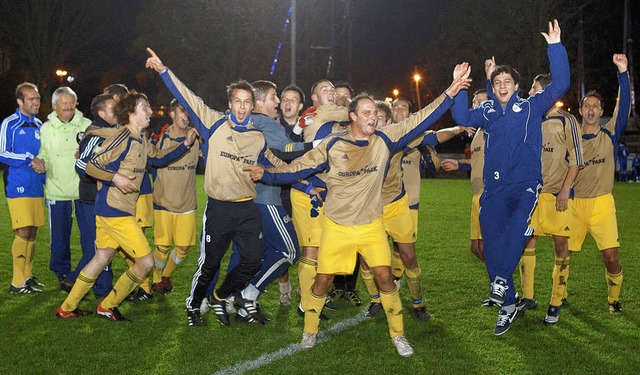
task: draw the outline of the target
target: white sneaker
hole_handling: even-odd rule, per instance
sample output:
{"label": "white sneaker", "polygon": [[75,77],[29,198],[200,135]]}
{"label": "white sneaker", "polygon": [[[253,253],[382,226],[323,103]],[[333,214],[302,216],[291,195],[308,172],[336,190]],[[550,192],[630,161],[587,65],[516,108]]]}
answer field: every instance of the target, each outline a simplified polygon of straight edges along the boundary
{"label": "white sneaker", "polygon": [[396,348],[398,354],[403,357],[408,357],[413,355],[414,351],[412,347],[408,341],[405,336],[397,336],[391,340],[393,344]]}
{"label": "white sneaker", "polygon": [[300,343],[300,347],[306,349],[314,347],[316,343],[316,334],[304,333],[303,331],[302,339]]}
{"label": "white sneaker", "polygon": [[209,312],[210,308],[207,297],[202,300],[202,302],[199,309],[200,310],[200,314],[203,315]]}
{"label": "white sneaker", "polygon": [[225,299],[226,303],[226,309],[228,314],[232,314],[237,313],[237,311],[235,305],[234,306],[235,301],[235,297],[236,296],[232,295]]}

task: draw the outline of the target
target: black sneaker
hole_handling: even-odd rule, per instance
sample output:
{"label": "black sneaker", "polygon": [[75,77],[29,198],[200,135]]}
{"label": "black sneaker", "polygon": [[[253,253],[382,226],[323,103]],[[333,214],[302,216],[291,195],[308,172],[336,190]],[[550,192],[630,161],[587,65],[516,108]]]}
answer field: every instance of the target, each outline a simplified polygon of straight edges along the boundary
{"label": "black sneaker", "polygon": [[204,326],[204,323],[201,317],[200,311],[199,308],[188,308],[187,311],[187,316],[188,324],[189,326],[198,327]]}
{"label": "black sneaker", "polygon": [[253,318],[262,324],[266,324],[266,319],[258,309],[256,306],[256,301],[249,300],[243,298],[242,294],[238,294],[235,298],[235,306],[239,308],[244,308],[247,313]]}
{"label": "black sneaker", "polygon": [[547,325],[551,325],[555,324],[559,321],[560,307],[561,306],[555,306],[549,305],[546,316],[545,316],[544,320],[544,324]]}
{"label": "black sneaker", "polygon": [[609,311],[611,314],[620,313],[623,311],[622,307],[619,301],[615,301],[615,302],[609,304]]}
{"label": "black sneaker", "polygon": [[153,298],[153,295],[148,293],[144,290],[144,289],[140,288],[138,290],[131,300],[132,303],[141,302],[149,300]]}
{"label": "black sneaker", "polygon": [[25,283],[26,285],[31,287],[34,288],[44,287],[46,285],[39,280],[39,279],[34,276],[32,276],[28,278],[27,279]]}
{"label": "black sneaker", "polygon": [[214,312],[219,323],[226,326],[230,325],[229,317],[227,313],[225,305],[226,305],[226,300],[219,300],[213,296],[211,296],[209,301],[209,305],[210,309]]}
{"label": "black sneaker", "polygon": [[15,287],[15,286],[11,284],[9,289],[10,293],[15,294],[30,294],[43,292],[40,289],[26,285],[22,287]]}
{"label": "black sneaker", "polygon": [[537,309],[538,305],[537,300],[535,299],[522,298],[521,300],[516,303],[516,308],[522,313],[527,312],[525,311]]}
{"label": "black sneaker", "polygon": [[237,311],[236,320],[237,322],[242,323],[257,323],[257,321],[242,307],[238,307]]}
{"label": "black sneaker", "polygon": [[[299,316],[304,318],[305,312],[300,305],[299,306],[298,304],[297,313]],[[320,314],[320,320],[327,321],[329,320],[329,317],[322,312]]]}
{"label": "black sneaker", "polygon": [[366,313],[365,311],[365,316],[372,317],[374,317],[377,313],[383,309],[382,303],[378,302],[371,302],[368,307]]}
{"label": "black sneaker", "polygon": [[491,284],[491,289],[489,295],[489,299],[495,303],[500,305],[504,304],[506,292],[509,288],[505,279],[496,276],[496,280]]}
{"label": "black sneaker", "polygon": [[351,290],[346,292],[344,298],[353,306],[358,307],[362,305],[362,302],[359,297],[356,291],[355,290]]}
{"label": "black sneaker", "polygon": [[482,301],[481,306],[486,307],[488,307],[501,306],[499,305],[487,298],[488,299],[483,300],[483,303]]}
{"label": "black sneaker", "polygon": [[494,335],[499,336],[505,333],[510,329],[510,325],[513,321],[518,315],[518,309],[515,307],[512,313],[508,313],[504,308],[499,311],[498,319],[494,331]]}
{"label": "black sneaker", "polygon": [[413,315],[420,321],[428,321],[430,318],[430,314],[424,305],[413,309]]}
{"label": "black sneaker", "polygon": [[70,292],[73,287],[74,283],[65,276],[67,275],[63,275],[63,276],[59,278],[59,283],[60,289],[68,293]]}
{"label": "black sneaker", "polygon": [[122,315],[119,311],[117,307],[115,307],[108,309],[102,307],[102,302],[100,302],[96,309],[97,314],[101,317],[113,322],[118,322],[131,321]]}

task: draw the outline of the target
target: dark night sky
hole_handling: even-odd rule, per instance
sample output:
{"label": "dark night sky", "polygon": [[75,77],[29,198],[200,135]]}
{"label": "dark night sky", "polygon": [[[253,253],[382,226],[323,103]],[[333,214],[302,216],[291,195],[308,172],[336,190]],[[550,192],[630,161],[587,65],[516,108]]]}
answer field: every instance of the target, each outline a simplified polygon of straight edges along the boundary
{"label": "dark night sky", "polygon": [[[353,54],[353,67],[348,75],[346,63],[347,40],[345,31],[340,30],[341,22],[336,22],[337,36],[341,38],[336,50],[333,80],[345,79],[350,76],[356,90],[365,89],[378,96],[389,96],[392,88],[397,87],[405,94],[412,95],[411,75],[415,68],[423,69],[420,56],[425,54],[425,46],[431,41],[446,34],[449,29],[448,25],[443,26],[441,21],[452,14],[460,1],[433,1],[420,0],[378,1],[352,0],[351,4],[353,36],[351,43]],[[112,0],[103,20],[110,26],[110,41],[94,48],[95,57],[91,51],[69,59],[69,70],[73,70],[73,65],[96,64],[95,70],[116,66],[123,81],[133,87],[137,86],[136,77],[142,70],[145,56],[143,51],[132,51],[131,43],[136,37],[136,13],[145,10],[146,1]],[[599,37],[607,40],[612,49],[603,54],[609,56],[615,51],[619,51],[622,43],[622,32],[621,19],[615,19],[622,9],[622,1],[600,1],[599,4],[610,4],[611,16],[602,15],[602,22],[610,24],[609,29]],[[307,30],[304,17],[314,11],[321,12],[329,4],[344,6],[345,0],[302,1],[298,0],[299,14],[298,35],[313,43],[313,31]],[[107,83],[98,81],[95,74],[89,82],[80,77],[73,86],[80,95],[81,109],[87,114],[88,101]],[[306,84],[323,77],[323,71],[318,71],[312,76],[299,76],[298,81],[307,92]],[[275,8],[282,8],[282,16],[273,27],[281,29],[289,1],[273,2]],[[299,65],[305,66],[309,62],[302,60],[309,55],[309,46],[299,42]],[[475,75],[482,71],[482,62],[486,56],[479,55],[466,57],[476,68]],[[602,64],[602,72],[610,72],[611,68],[603,57],[603,63],[587,61],[596,73]],[[280,60],[288,62],[289,35],[284,38],[284,44]],[[3,104],[3,114],[11,111],[14,106],[8,101],[10,108]],[[428,91],[439,92],[445,87],[426,87]],[[326,37],[319,35],[317,44],[326,43]],[[273,46],[273,53],[278,40],[264,40]],[[519,22],[515,20],[488,20],[488,22]],[[277,68],[288,71],[288,67],[283,63]],[[595,58],[595,53],[587,51],[588,58]],[[426,53],[434,55],[441,51],[427,51]],[[524,82],[529,82],[532,77],[523,77]],[[290,82],[276,82],[282,87]],[[299,67],[300,74],[305,74],[304,68]],[[591,31],[595,27],[585,30],[585,35]],[[267,65],[260,70],[268,71]],[[493,1],[486,1],[488,7]],[[473,44],[473,35],[469,39]],[[1,78],[6,81],[11,77]],[[466,22],[462,19],[455,22]],[[565,44],[574,43],[569,40]]]}

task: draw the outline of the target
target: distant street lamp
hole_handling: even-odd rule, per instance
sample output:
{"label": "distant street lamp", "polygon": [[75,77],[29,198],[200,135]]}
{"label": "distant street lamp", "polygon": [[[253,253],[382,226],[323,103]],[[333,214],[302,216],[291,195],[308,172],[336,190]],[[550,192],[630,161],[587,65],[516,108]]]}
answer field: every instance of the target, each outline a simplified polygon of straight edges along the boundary
{"label": "distant street lamp", "polygon": [[564,105],[565,104],[561,101],[557,101],[555,104],[556,107],[558,108],[562,108]]}
{"label": "distant street lamp", "polygon": [[419,85],[420,81],[422,78],[420,74],[416,73],[413,76],[413,80],[415,81],[416,89],[417,102],[418,106],[418,110],[422,108],[421,104],[420,91]]}
{"label": "distant street lamp", "polygon": [[399,91],[398,89],[393,89],[392,94],[393,92],[394,97],[396,98],[398,97],[400,92]]}
{"label": "distant street lamp", "polygon": [[61,85],[64,81],[64,77],[66,77],[68,73],[66,70],[58,69],[55,73],[59,78]]}

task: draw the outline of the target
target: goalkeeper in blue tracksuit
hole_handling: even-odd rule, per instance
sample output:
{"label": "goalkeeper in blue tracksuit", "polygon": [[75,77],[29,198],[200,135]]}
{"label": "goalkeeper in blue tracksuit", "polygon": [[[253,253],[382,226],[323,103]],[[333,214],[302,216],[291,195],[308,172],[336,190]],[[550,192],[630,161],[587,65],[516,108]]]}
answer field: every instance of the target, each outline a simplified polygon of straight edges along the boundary
{"label": "goalkeeper in blue tracksuit", "polygon": [[466,89],[457,94],[452,110],[453,117],[459,125],[484,128],[485,134],[485,163],[483,177],[485,187],[480,202],[480,220],[487,270],[492,286],[489,297],[494,302],[503,305],[493,334],[500,335],[506,332],[517,315],[515,304],[515,291],[512,275],[518,264],[526,243],[533,231],[528,224],[536,203],[542,181],[541,172],[541,125],[543,116],[569,88],[569,67],[567,53],[560,41],[560,29],[556,20],[549,24],[548,33],[542,33],[548,43],[548,52],[552,81],[544,90],[526,99],[519,98],[518,72],[508,66],[495,66],[493,59],[487,60],[485,67],[490,78],[489,97],[479,108],[469,109]]}

